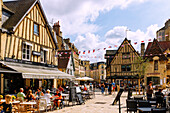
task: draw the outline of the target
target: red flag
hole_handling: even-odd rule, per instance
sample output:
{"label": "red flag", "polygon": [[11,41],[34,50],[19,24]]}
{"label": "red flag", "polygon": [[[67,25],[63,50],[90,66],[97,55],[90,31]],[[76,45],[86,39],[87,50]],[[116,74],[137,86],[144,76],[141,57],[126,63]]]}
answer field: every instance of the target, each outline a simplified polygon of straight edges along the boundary
{"label": "red flag", "polygon": [[147,40],[150,41],[151,41],[151,39]]}
{"label": "red flag", "polygon": [[83,54],[85,54],[85,51],[83,51]]}
{"label": "red flag", "polygon": [[104,50],[106,49],[105,47]]}
{"label": "red flag", "polygon": [[81,52],[82,51],[79,51],[79,55]]}
{"label": "red flag", "polygon": [[133,43],[136,45],[137,43],[138,42]]}
{"label": "red flag", "polygon": [[90,53],[90,50],[88,50],[88,53]]}
{"label": "red flag", "polygon": [[93,49],[93,54],[95,51],[95,49]]}
{"label": "red flag", "polygon": [[117,45],[114,45],[114,47],[117,47]]}
{"label": "red flag", "polygon": [[141,43],[144,43],[144,41],[141,41]]}
{"label": "red flag", "polygon": [[111,46],[107,47],[110,48],[111,48]]}

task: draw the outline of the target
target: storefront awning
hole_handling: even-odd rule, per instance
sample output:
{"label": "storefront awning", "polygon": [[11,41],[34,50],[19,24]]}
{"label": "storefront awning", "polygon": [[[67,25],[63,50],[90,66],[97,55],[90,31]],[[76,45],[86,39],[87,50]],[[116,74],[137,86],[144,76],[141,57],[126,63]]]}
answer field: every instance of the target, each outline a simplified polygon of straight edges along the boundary
{"label": "storefront awning", "polygon": [[23,78],[27,78],[40,79],[72,79],[76,78],[72,75],[70,75],[60,71],[56,68],[52,68],[48,67],[40,66],[25,64],[18,63],[6,62],[0,62],[4,65],[12,69],[17,72],[22,73]]}

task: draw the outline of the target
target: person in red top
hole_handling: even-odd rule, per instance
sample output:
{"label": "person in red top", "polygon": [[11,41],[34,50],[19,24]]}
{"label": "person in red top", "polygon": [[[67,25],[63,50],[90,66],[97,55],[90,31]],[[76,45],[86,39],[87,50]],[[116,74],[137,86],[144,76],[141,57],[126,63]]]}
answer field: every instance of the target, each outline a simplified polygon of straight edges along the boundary
{"label": "person in red top", "polygon": [[55,106],[57,106],[57,109],[59,109],[62,98],[61,92],[60,94],[58,89],[57,89],[55,94],[54,92],[55,97],[54,95],[55,100],[53,101]]}
{"label": "person in red top", "polygon": [[84,91],[87,91],[87,88],[84,84]]}
{"label": "person in red top", "polygon": [[59,92],[63,92],[65,90],[60,86],[60,84],[58,88]]}

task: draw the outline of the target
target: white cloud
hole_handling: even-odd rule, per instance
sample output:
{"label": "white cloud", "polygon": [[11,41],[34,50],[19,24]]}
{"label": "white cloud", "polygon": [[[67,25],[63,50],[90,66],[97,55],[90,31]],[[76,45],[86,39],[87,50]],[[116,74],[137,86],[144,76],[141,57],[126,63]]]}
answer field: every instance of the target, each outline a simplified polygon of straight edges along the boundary
{"label": "white cloud", "polygon": [[[74,42],[77,47],[81,52],[80,56],[82,56],[84,57],[83,58],[79,57],[82,59],[85,60],[89,60],[92,62],[96,62],[94,61],[99,60],[104,61],[104,58],[105,50],[102,49],[107,48],[107,50],[109,46],[112,46],[111,50],[116,49],[118,49],[113,46],[116,45],[120,46],[120,45],[124,39],[126,34],[125,32],[127,28],[126,26],[117,26],[107,32],[105,35],[105,39],[106,40],[102,41],[99,40],[100,36],[91,33],[87,33],[84,37],[83,35],[79,35]],[[135,31],[128,31],[127,36],[128,40],[131,40],[131,43],[136,50],[140,52],[140,45],[141,41],[143,41],[145,42],[145,46],[146,48],[149,39],[152,39],[156,37],[156,32],[159,28],[157,24],[149,26],[146,30],[146,32],[142,31],[139,29]],[[90,50],[92,51],[94,48],[96,51],[97,52],[88,54],[87,51]],[[82,54],[85,49],[86,53],[87,54]],[[135,42],[139,43],[135,45],[134,42]],[[99,51],[96,49],[100,49]],[[84,56],[87,56],[86,57],[85,59]],[[96,56],[98,57],[96,58],[94,58]],[[99,57],[100,55],[100,58],[98,58]],[[93,58],[91,58],[92,56]]]}
{"label": "white cloud", "polygon": [[128,7],[129,5],[134,4],[142,3],[149,0],[77,0],[75,3],[75,0],[41,0],[41,2],[43,6],[49,20],[50,21],[51,21],[53,17],[54,21],[54,22],[60,20],[62,27],[62,28],[64,35],[84,34],[89,33],[94,33],[101,28],[97,25],[93,23],[100,14],[100,13],[104,13],[109,11],[113,9],[114,8],[119,8],[124,9]]}

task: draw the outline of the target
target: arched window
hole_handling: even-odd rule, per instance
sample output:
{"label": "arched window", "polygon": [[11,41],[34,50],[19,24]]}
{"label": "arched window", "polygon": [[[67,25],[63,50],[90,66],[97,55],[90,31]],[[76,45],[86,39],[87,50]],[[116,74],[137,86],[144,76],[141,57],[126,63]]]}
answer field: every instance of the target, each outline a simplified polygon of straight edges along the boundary
{"label": "arched window", "polygon": [[158,70],[158,60],[155,60],[154,63],[154,70]]}

